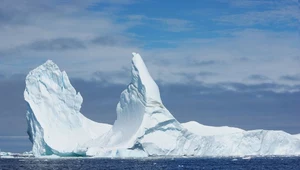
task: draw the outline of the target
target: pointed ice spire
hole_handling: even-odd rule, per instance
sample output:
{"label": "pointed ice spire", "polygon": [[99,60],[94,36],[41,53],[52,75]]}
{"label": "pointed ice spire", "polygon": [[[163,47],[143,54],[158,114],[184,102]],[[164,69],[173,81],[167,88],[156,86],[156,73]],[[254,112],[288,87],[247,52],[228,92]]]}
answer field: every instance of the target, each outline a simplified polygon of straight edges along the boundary
{"label": "pointed ice spire", "polygon": [[163,101],[161,101],[159,89],[157,85],[149,73],[147,68],[141,56],[137,53],[133,52],[132,55],[133,55],[132,62],[132,71],[131,69],[132,76],[131,83],[135,86],[137,87],[141,94],[145,95],[146,99],[149,99],[154,100],[161,103]]}

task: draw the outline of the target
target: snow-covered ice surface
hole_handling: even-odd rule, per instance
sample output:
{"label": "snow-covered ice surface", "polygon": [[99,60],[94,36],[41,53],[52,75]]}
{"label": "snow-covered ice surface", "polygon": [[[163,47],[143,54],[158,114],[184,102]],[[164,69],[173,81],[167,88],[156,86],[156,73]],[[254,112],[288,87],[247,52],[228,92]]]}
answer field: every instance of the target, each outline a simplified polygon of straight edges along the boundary
{"label": "snow-covered ice surface", "polygon": [[29,74],[26,79],[25,99],[28,103],[29,109],[27,115],[28,125],[28,133],[33,143],[33,152],[34,156],[47,155],[69,156],[82,155],[101,157],[136,157],[159,156],[217,156],[272,155],[300,155],[300,140],[294,136],[282,131],[269,131],[261,130],[245,131],[241,129],[229,127],[211,127],[200,124],[196,122],[191,122],[180,124],[167,109],[163,104],[160,95],[159,89],[149,73],[140,55],[133,52],[131,75],[132,74],[131,82],[122,93],[117,108],[117,119],[112,126],[98,123],[92,121],[83,116],[80,112],[82,97],[71,85],[65,72],[61,72],[53,62],[49,61],[31,72]]}
{"label": "snow-covered ice surface", "polygon": [[293,135],[300,140],[300,134],[295,134],[297,135]]}
{"label": "snow-covered ice surface", "polygon": [[213,126],[207,126],[194,121],[189,121],[191,122],[182,123],[181,125],[188,130],[193,133],[197,135],[206,136],[223,135],[225,135],[240,132],[244,132],[245,130],[239,128],[224,126],[217,127]]}

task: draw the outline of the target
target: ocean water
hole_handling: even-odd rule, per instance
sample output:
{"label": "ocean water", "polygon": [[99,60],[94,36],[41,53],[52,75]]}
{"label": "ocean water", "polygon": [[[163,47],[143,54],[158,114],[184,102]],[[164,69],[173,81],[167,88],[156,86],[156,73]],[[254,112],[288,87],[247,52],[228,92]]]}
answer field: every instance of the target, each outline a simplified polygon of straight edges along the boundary
{"label": "ocean water", "polygon": [[266,158],[253,158],[249,159],[235,158],[183,158],[153,159],[149,158],[145,159],[106,159],[84,158],[65,158],[55,159],[23,158],[19,158],[7,159],[9,158],[0,159],[0,170],[13,169],[20,169],[24,170],[29,169],[37,170],[50,169],[55,169],[59,170],[64,169],[103,169],[107,170],[114,169],[137,169],[141,170],[164,169],[171,169],[169,170],[178,169],[201,169],[208,170],[212,169],[217,170],[225,170],[246,169],[253,170],[257,169],[262,170],[275,170],[279,169],[288,170],[300,170],[300,157],[270,157]]}

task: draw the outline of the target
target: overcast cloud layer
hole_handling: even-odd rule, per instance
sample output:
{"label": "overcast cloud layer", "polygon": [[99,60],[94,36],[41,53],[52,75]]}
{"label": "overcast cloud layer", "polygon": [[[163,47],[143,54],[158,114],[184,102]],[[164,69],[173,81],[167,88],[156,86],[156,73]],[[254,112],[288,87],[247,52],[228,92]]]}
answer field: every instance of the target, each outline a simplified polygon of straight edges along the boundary
{"label": "overcast cloud layer", "polygon": [[[279,92],[294,91],[299,91],[300,77],[299,69],[300,57],[298,25],[300,15],[296,1],[279,0],[279,1],[250,0],[234,1],[203,1],[201,4],[197,1],[190,2],[180,9],[177,15],[167,14],[174,9],[163,9],[167,4],[175,7],[183,3],[176,1],[159,3],[146,1],[116,0],[110,2],[93,0],[85,1],[75,1],[71,3],[56,1],[43,1],[31,0],[24,2],[16,0],[4,0],[0,8],[0,71],[4,74],[23,74],[51,58],[73,77],[88,79],[98,79],[97,72],[109,75],[120,72],[129,68],[129,62],[133,51],[139,52],[145,59],[154,78],[164,83],[179,83],[188,84],[187,79],[197,83],[217,84],[222,83],[237,83],[252,84],[271,83],[283,85],[279,88],[267,89]],[[110,83],[126,83],[124,79],[117,76],[111,77]],[[147,8],[155,10],[159,15]]]}
{"label": "overcast cloud layer", "polygon": [[[194,120],[211,125],[227,125],[250,129],[262,128],[271,129],[280,129],[293,133],[300,133],[299,121],[300,99],[300,48],[299,27],[300,17],[298,0],[191,0],[187,2],[176,0],[159,1],[113,0],[108,1],[100,0],[76,0],[71,2],[56,0],[52,1],[26,0],[2,0],[0,7],[0,85],[2,89],[0,99],[0,148],[13,148],[11,143],[24,140],[26,128],[25,114],[26,106],[23,99],[24,77],[32,69],[50,59],[57,63],[61,69],[66,71],[73,81],[76,88],[82,93],[84,100],[83,113],[94,120],[111,123],[115,118],[115,108],[119,95],[130,79],[130,61],[132,52],[139,52],[144,59],[152,76],[161,87],[163,99],[166,105],[180,122]],[[21,138],[12,138],[6,136],[21,136]],[[20,148],[27,148],[22,144]]]}

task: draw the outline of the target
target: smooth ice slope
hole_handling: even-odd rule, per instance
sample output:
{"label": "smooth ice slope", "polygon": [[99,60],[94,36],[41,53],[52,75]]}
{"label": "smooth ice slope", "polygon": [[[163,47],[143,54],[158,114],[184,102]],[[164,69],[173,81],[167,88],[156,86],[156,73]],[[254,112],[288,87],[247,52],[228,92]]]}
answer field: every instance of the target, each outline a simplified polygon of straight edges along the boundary
{"label": "smooth ice slope", "polygon": [[50,61],[39,67],[30,73],[27,77],[26,82],[25,99],[29,105],[29,110],[27,114],[29,127],[28,129],[30,137],[33,142],[33,153],[36,155],[46,155],[50,154],[63,155],[74,155],[78,154],[83,155],[105,157],[109,156],[114,157],[135,157],[158,156],[181,156],[185,155],[194,156],[233,156],[256,155],[300,155],[300,140],[294,136],[281,131],[268,131],[262,130],[244,131],[239,129],[224,127],[208,127],[192,122],[182,125],[176,120],[163,104],[160,95],[159,89],[149,73],[140,55],[136,53],[133,53],[132,65],[131,70],[132,75],[131,82],[122,93],[117,108],[117,119],[112,126],[93,122],[84,117],[79,111],[82,102],[82,98],[71,85],[65,73],[61,73],[55,64]]}
{"label": "smooth ice slope", "polygon": [[240,132],[244,132],[244,130],[239,128],[224,126],[217,127],[211,126],[207,126],[194,121],[189,121],[191,122],[182,123],[181,125],[185,128],[189,130],[191,132],[197,135],[204,136],[225,135]]}
{"label": "smooth ice slope", "polygon": [[300,134],[295,134],[297,135],[293,135],[300,140]]}
{"label": "smooth ice slope", "polygon": [[82,96],[78,93],[75,90],[71,84],[66,73],[59,70],[58,66],[51,61],[47,61],[47,62],[30,72],[26,78],[26,88],[24,93],[24,97],[28,105],[27,117],[29,138],[33,144],[33,153],[35,156],[56,154],[61,156],[72,155],[76,152],[78,154],[84,154],[77,150],[78,146],[92,139],[96,138],[109,130],[110,125],[97,123],[86,118],[80,112],[81,105],[83,101]]}

